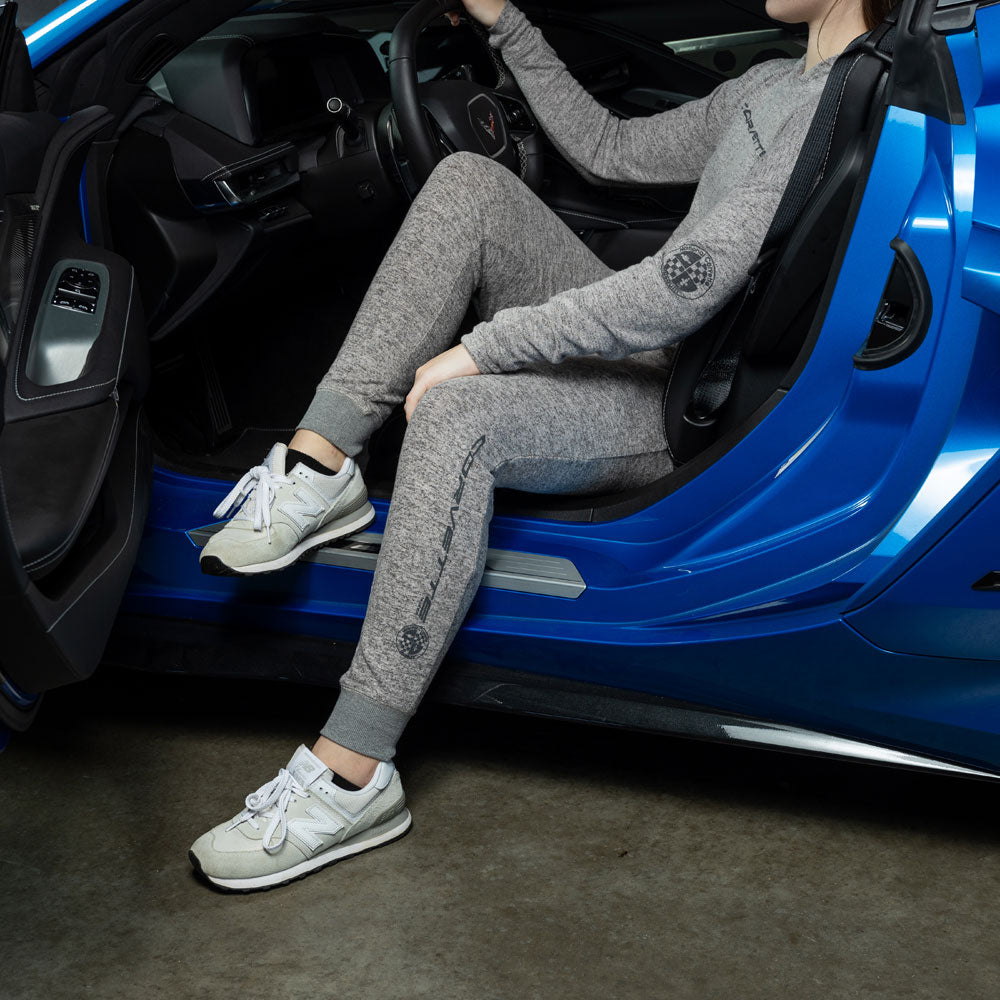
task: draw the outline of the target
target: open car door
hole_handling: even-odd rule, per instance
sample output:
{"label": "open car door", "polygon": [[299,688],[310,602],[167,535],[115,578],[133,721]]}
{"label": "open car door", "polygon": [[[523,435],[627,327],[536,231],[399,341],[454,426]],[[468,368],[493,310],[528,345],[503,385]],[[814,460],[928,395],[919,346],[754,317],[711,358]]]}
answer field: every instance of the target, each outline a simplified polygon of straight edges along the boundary
{"label": "open car door", "polygon": [[4,374],[0,432],[0,723],[21,730],[29,723],[41,692],[88,676],[97,666],[132,568],[146,514],[151,484],[151,456],[140,405],[148,380],[148,354],[142,310],[131,265],[121,257],[88,241],[86,213],[86,165],[94,142],[108,138],[113,116],[100,106],[81,110],[62,121],[37,109],[32,73],[24,40],[15,25],[16,3],[0,7],[0,366]]}

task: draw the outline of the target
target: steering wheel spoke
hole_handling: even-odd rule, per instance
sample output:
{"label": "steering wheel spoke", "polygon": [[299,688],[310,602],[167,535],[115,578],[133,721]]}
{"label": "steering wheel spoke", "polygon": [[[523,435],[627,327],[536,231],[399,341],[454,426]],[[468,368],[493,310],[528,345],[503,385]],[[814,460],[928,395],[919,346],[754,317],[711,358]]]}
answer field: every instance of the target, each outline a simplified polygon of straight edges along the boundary
{"label": "steering wheel spoke", "polygon": [[458,147],[454,144],[445,131],[426,107],[423,107],[424,118],[436,141],[441,158],[458,151]]}
{"label": "steering wheel spoke", "polygon": [[506,114],[494,92],[477,84],[456,80],[427,82],[419,87],[419,97],[421,105],[455,148],[476,152],[497,160],[511,168],[514,164],[513,140],[508,130]]}

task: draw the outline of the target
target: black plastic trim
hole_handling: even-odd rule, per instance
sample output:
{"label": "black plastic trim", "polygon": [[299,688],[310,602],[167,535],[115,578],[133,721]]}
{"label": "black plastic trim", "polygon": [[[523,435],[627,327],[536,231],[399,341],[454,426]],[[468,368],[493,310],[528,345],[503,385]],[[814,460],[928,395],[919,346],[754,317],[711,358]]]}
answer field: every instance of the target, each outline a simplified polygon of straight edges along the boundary
{"label": "black plastic trim", "polygon": [[964,125],[966,121],[963,98],[948,45],[945,31],[960,30],[949,23],[943,30],[935,30],[934,18],[942,18],[937,9],[937,0],[904,0],[898,19],[892,70],[889,87],[889,104],[933,117],[952,125]]}
{"label": "black plastic trim", "polygon": [[854,362],[856,368],[863,370],[875,370],[887,368],[899,363],[913,354],[922,344],[928,330],[933,312],[933,298],[924,270],[914,250],[903,240],[897,237],[889,243],[896,255],[881,301],[885,300],[897,270],[905,277],[912,299],[912,310],[906,329],[892,342],[876,349],[870,349],[868,343],[855,355]]}
{"label": "black plastic trim", "polygon": [[[934,771],[939,764],[942,770],[967,769],[961,776],[994,781],[998,776],[987,762],[929,756],[924,747],[885,747],[846,733],[840,738],[889,751],[884,758],[858,757],[836,749],[838,734],[798,729],[793,721],[748,716],[732,711],[655,694],[448,658],[428,691],[429,702],[719,743],[888,766]],[[224,625],[132,615],[122,617],[109,645],[107,662],[116,666],[160,673],[267,680],[285,679],[334,689],[350,661],[355,644],[305,636],[246,630]],[[834,737],[829,746],[825,740],[812,741],[810,745],[767,740],[767,731]],[[892,759],[895,752],[922,757],[924,765]],[[764,738],[748,739],[731,728],[760,730]]]}
{"label": "black plastic trim", "polygon": [[11,112],[32,112],[37,110],[37,102],[34,90],[34,81],[27,48],[23,34],[16,28],[17,3],[6,3],[0,9],[0,110]]}
{"label": "black plastic trim", "polygon": [[987,592],[1000,593],[1000,571],[991,571],[984,576],[972,585],[972,589],[981,592]]}

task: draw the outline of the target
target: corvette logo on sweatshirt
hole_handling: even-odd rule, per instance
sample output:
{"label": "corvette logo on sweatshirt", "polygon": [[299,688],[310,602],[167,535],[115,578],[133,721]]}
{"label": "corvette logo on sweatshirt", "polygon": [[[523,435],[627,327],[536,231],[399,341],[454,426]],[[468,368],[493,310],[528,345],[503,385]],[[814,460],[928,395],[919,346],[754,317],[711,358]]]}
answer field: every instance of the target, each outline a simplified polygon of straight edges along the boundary
{"label": "corvette logo on sweatshirt", "polygon": [[420,625],[413,624],[404,627],[397,633],[397,648],[401,655],[410,660],[420,655],[427,646],[429,639],[427,631]]}
{"label": "corvette logo on sweatshirt", "polygon": [[748,103],[744,103],[742,110],[743,114],[754,149],[755,153],[759,158],[764,156],[766,152],[759,133],[754,124],[751,108]]}

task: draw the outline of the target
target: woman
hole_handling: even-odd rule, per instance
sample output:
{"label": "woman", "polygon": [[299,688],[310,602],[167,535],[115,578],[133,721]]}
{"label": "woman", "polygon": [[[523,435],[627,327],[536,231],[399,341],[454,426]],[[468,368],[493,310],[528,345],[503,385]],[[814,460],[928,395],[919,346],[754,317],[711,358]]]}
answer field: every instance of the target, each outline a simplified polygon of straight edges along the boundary
{"label": "woman", "polygon": [[[302,745],[276,778],[246,798],[245,810],[200,838],[191,848],[192,863],[218,888],[249,890],[278,885],[404,834],[411,821],[393,763],[396,744],[467,612],[482,575],[495,486],[539,492],[581,493],[643,486],[671,468],[661,411],[666,384],[666,349],[699,327],[743,285],[778,206],[822,91],[833,56],[888,14],[890,0],[767,0],[770,17],[810,27],[804,58],[764,62],[704,98],[652,117],[621,121],[602,108],[574,79],[524,15],[509,0],[462,0],[469,14],[486,27],[547,134],[581,173],[604,183],[699,183],[689,214],[660,252],[621,272],[612,272],[513,174],[486,157],[461,152],[443,160],[422,189],[376,275],[341,351],[288,446],[276,443],[263,465],[251,470],[215,513],[221,518],[242,501],[239,511],[202,551],[206,572],[252,574],[287,566],[310,548],[363,529],[375,516],[353,457],[396,405],[404,403],[408,426],[363,631],[333,713],[311,751]],[[450,347],[473,294],[484,321]]]}

